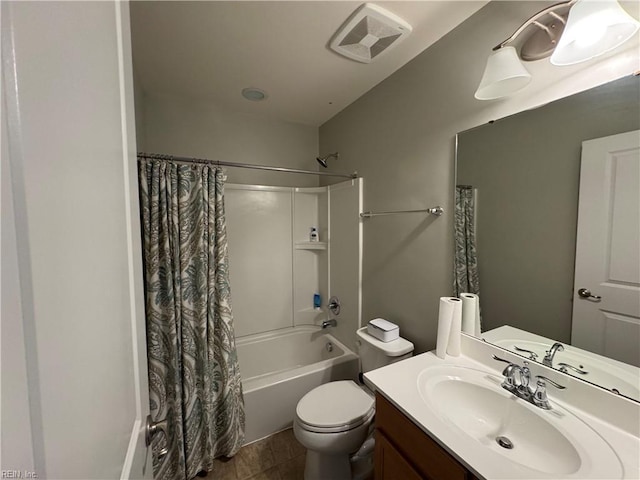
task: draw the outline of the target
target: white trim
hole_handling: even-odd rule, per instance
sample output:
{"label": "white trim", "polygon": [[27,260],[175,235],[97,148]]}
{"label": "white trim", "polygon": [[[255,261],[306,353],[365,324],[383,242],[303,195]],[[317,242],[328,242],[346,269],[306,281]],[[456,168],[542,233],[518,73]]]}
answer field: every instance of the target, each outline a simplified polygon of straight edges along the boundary
{"label": "white trim", "polygon": [[[288,192],[306,194],[318,194],[327,193],[330,186],[318,187],[297,187],[275,186],[268,185],[246,184],[225,183],[225,189],[238,190],[265,191],[269,191]],[[358,180],[356,179],[343,182],[336,185],[340,185],[344,183],[351,182],[347,185],[345,185],[341,188],[345,188],[351,185],[353,181]]]}
{"label": "white trim", "polygon": [[[23,338],[18,340],[24,342],[25,357],[16,361],[23,361],[26,372],[24,386],[27,391],[29,407],[29,421],[25,428],[29,428],[31,440],[22,447],[30,451],[26,454],[31,458],[33,468],[40,478],[46,478],[46,467],[39,374],[33,294],[30,246],[28,227],[24,173],[24,157],[22,147],[22,123],[20,115],[18,77],[14,33],[14,24],[11,11],[13,5],[8,2],[1,2],[0,6],[4,16],[2,32],[2,100],[3,104],[0,108],[6,108],[5,116],[8,142],[11,195],[13,202],[13,223],[16,240],[16,250],[20,296],[23,332]],[[15,464],[11,469],[19,467]]]}
{"label": "white trim", "polygon": [[325,193],[328,191],[328,186],[325,186],[321,187],[295,187],[294,190],[296,193],[313,194],[320,193],[318,194]]}
{"label": "white trim", "polygon": [[287,187],[264,185],[257,185],[241,184],[225,183],[225,189],[238,190],[264,191],[289,192],[293,191],[293,187]]}
{"label": "white trim", "polygon": [[144,448],[143,455],[141,441],[142,429],[149,411],[146,340],[143,285],[141,232],[139,214],[136,143],[133,78],[131,50],[131,37],[129,11],[129,1],[114,1],[118,60],[118,74],[119,80],[123,162],[123,175],[127,244],[129,295],[131,327],[133,372],[135,392],[136,415],[121,473],[120,479],[148,477],[145,473],[150,466],[148,459],[148,449]]}

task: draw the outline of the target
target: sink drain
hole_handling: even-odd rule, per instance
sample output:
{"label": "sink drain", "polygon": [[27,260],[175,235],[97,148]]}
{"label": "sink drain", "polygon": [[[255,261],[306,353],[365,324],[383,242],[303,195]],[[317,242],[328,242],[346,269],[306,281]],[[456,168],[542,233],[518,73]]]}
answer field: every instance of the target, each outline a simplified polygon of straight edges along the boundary
{"label": "sink drain", "polygon": [[494,440],[502,447],[506,449],[512,449],[514,446],[510,439],[504,436],[499,436]]}

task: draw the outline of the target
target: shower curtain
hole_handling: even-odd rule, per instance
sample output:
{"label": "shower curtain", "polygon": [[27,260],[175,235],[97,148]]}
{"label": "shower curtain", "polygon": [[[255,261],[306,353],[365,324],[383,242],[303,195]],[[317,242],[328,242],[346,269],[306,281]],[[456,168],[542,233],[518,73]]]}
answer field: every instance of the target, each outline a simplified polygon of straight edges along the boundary
{"label": "shower curtain", "polygon": [[154,421],[168,419],[167,435],[154,435],[154,478],[158,480],[191,479],[200,471],[211,471],[214,457],[234,455],[243,444],[245,419],[241,381],[235,345],[228,273],[228,260],[223,191],[225,175],[221,169],[203,165],[179,165],[167,159],[139,159],[139,173],[143,239],[148,360],[151,415]]}
{"label": "shower curtain", "polygon": [[471,186],[456,186],[455,195],[455,213],[454,217],[455,235],[454,280],[454,296],[458,296],[462,293],[471,293],[479,295],[479,280],[476,247],[475,228],[475,209],[473,191]]}

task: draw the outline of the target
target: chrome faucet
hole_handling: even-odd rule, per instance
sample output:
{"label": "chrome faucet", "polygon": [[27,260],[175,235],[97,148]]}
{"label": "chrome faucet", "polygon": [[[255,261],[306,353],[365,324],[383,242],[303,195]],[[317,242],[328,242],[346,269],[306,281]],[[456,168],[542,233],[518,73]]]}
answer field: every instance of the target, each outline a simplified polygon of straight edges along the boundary
{"label": "chrome faucet", "polygon": [[329,320],[324,320],[322,323],[321,328],[324,329],[331,327],[335,327],[337,326],[337,322],[336,319],[327,319]]}
{"label": "chrome faucet", "polygon": [[[502,387],[511,392],[516,392],[518,385],[515,376],[516,373],[519,373],[522,377],[522,369],[518,365],[510,363],[504,370],[503,374],[505,378],[502,384]],[[498,358],[494,356],[494,358]]]}
{"label": "chrome faucet", "polygon": [[[528,362],[524,361],[522,367],[509,361],[493,355],[493,359],[510,364],[503,370],[504,380],[502,383],[502,387],[514,395],[525,400],[542,409],[549,410],[552,408],[548,399],[546,389],[547,382],[558,389],[565,389],[566,387],[560,385],[548,378],[543,376],[536,376],[536,388],[534,389],[529,385],[531,378],[531,373],[528,367]],[[517,374],[520,378],[515,378]]]}
{"label": "chrome faucet", "polygon": [[564,347],[561,343],[557,342],[556,341],[546,353],[545,357],[543,359],[543,364],[547,366],[552,367],[553,359],[557,351],[563,351]]}

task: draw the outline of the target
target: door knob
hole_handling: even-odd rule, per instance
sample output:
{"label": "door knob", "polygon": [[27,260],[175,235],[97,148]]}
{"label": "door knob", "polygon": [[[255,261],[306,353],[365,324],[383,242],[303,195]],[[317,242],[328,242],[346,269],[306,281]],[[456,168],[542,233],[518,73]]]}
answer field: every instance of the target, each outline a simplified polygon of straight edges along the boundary
{"label": "door knob", "polygon": [[[167,433],[168,423],[166,419],[156,422],[152,422],[151,415],[147,415],[146,419],[145,434],[145,443],[148,448],[151,444],[151,442],[154,435],[160,431],[164,434],[165,438],[168,443],[168,437]],[[164,456],[168,453],[168,448],[166,447],[158,452],[158,458],[162,458]]]}
{"label": "door knob", "polygon": [[603,298],[602,297],[597,295],[592,295],[592,294],[589,289],[583,288],[582,288],[578,290],[578,295],[582,298],[588,299],[592,299],[595,301],[599,301]]}

